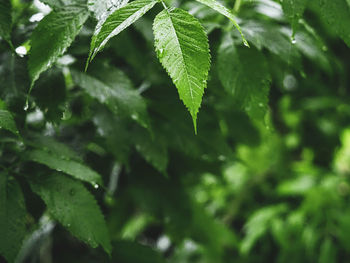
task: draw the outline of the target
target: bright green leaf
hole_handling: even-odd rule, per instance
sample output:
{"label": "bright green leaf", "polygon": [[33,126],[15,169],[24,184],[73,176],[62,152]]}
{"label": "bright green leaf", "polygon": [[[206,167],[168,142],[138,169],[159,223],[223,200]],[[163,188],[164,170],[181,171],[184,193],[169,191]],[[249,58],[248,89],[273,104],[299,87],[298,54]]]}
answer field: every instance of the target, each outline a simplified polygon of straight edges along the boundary
{"label": "bright green leaf", "polygon": [[61,55],[65,53],[66,49],[70,46],[82,27],[88,17],[88,11],[80,7],[73,6],[69,7],[66,7],[58,11],[53,11],[42,20],[35,29],[31,37],[31,49],[28,63],[29,73],[31,78],[32,86],[39,77],[41,73],[45,71],[52,66]]}
{"label": "bright green leaf", "polygon": [[0,130],[3,129],[5,129],[11,131],[12,133],[17,134],[19,133],[16,127],[16,124],[10,112],[6,110],[0,110]]}
{"label": "bright green leaf", "polygon": [[93,36],[91,42],[89,58],[87,62],[87,65],[105,45],[109,39],[117,35],[141,17],[154,6],[158,2],[155,0],[137,0],[132,2],[117,10],[113,13],[105,20],[103,24],[98,24],[96,28]]}
{"label": "bright green leaf", "polygon": [[249,45],[244,36],[240,27],[236,21],[236,19],[235,17],[230,10],[218,2],[214,0],[195,0],[213,9],[223,15],[227,17],[234,25],[239,32],[242,38],[244,45],[249,46]]}
{"label": "bright green leaf", "polygon": [[238,104],[242,108],[243,108],[252,119],[263,120],[267,109],[270,77],[266,61],[263,55],[253,49],[238,49],[234,46],[232,38],[227,35],[219,49],[218,54],[218,72],[220,80],[225,89],[233,96],[234,103]]}
{"label": "bright green leaf", "polygon": [[26,214],[25,203],[24,199],[23,194],[19,185],[14,179],[8,179],[6,174],[0,172],[0,242],[0,254],[4,256],[8,262],[14,262],[19,251],[26,233],[26,229],[25,220]]}
{"label": "bright green leaf", "polygon": [[47,166],[58,171],[61,171],[74,177],[80,180],[88,182],[94,185],[102,184],[102,180],[100,175],[96,172],[90,168],[79,162],[65,158],[63,155],[62,157],[52,153],[47,152],[43,150],[32,150],[25,155],[30,160]]}
{"label": "bright green leaf", "polygon": [[126,115],[141,124],[145,128],[149,128],[149,120],[145,101],[137,91],[133,89],[131,82],[124,73],[115,69],[113,70],[114,76],[114,83],[112,83],[108,77],[103,81],[83,73],[76,71],[72,71],[73,81],[87,92],[91,96],[96,99],[101,103],[106,104],[113,113]]}
{"label": "bright green leaf", "polygon": [[107,253],[111,253],[111,246],[107,228],[104,218],[96,201],[89,191],[79,182],[60,174],[56,173],[57,174],[30,177],[30,183],[32,190],[42,198],[46,205],[51,215],[57,220],[75,236],[89,245],[94,248],[101,245]]}
{"label": "bright green leaf", "polygon": [[196,133],[196,124],[197,114],[201,104],[203,94],[206,87],[206,83],[210,66],[210,56],[207,36],[198,20],[187,12],[180,9],[177,8],[169,10],[164,10],[155,17],[153,28],[155,39],[155,47],[160,61],[172,79],[178,90],[180,98],[188,109],[193,119],[194,127]]}

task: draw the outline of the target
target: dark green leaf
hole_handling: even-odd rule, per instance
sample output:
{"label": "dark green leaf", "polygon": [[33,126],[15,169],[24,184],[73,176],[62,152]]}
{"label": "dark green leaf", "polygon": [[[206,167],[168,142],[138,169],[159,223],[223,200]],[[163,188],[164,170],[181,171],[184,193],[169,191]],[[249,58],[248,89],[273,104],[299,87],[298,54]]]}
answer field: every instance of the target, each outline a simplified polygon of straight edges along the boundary
{"label": "dark green leaf", "polygon": [[291,23],[293,31],[293,37],[294,37],[298,24],[299,20],[302,16],[306,6],[306,0],[283,0],[282,2],[281,0],[283,10],[285,14]]}
{"label": "dark green leaf", "polygon": [[327,21],[335,32],[344,40],[346,44],[350,47],[350,5],[344,0],[319,0],[319,4],[321,9],[321,12],[326,21]]}
{"label": "dark green leaf", "polygon": [[19,251],[26,233],[26,227],[25,223],[26,213],[25,203],[22,191],[17,181],[12,178],[8,179],[6,174],[0,172],[0,242],[0,254],[6,258],[8,262],[14,262]]}
{"label": "dark green leaf", "polygon": [[101,177],[98,173],[81,163],[70,159],[65,156],[59,156],[55,154],[47,152],[43,150],[34,150],[27,152],[26,157],[30,160],[47,166],[58,171],[61,171],[74,177],[80,180],[88,182],[95,186],[102,183]]}
{"label": "dark green leaf", "polygon": [[[147,131],[137,130],[133,137],[135,144],[136,150],[144,157],[146,161],[153,165],[156,169],[162,173],[166,173],[166,170],[168,162],[168,155],[167,150],[163,142],[151,137]],[[156,137],[159,138],[159,136]]]}
{"label": "dark green leaf", "polygon": [[44,201],[51,215],[65,227],[75,236],[94,248],[101,245],[107,253],[111,253],[111,245],[105,221],[99,207],[91,193],[87,191],[83,185],[79,182],[69,178],[61,174],[55,173],[57,174],[29,177],[32,190],[40,196]]}
{"label": "dark green leaf", "polygon": [[72,71],[73,81],[87,92],[91,96],[96,99],[101,103],[106,104],[113,113],[118,114],[124,114],[140,123],[143,127],[148,128],[149,126],[149,121],[148,114],[146,110],[146,103],[138,92],[134,90],[130,81],[124,73],[115,69],[111,69],[113,73],[113,83],[107,75],[105,82],[83,73],[76,71]]}
{"label": "dark green leaf", "polygon": [[131,263],[160,263],[165,262],[161,255],[151,248],[150,247],[133,242],[129,241],[117,241],[112,243],[114,248],[112,255],[112,259],[116,262]]}
{"label": "dark green leaf", "polygon": [[50,153],[50,154],[54,154],[61,157],[63,159],[69,160],[68,159],[80,162],[82,161],[82,157],[80,156],[74,151],[65,144],[61,143],[57,141],[52,137],[40,135],[29,136],[31,137],[26,141],[26,145],[27,144],[38,149],[40,149]]}
{"label": "dark green leaf", "polygon": [[234,46],[232,38],[228,35],[227,35],[219,49],[218,54],[218,72],[220,80],[226,91],[233,95],[233,103],[236,103],[245,110],[252,119],[263,120],[267,109],[270,77],[266,61],[263,55],[253,49],[239,49]]}
{"label": "dark green leaf", "polygon": [[15,134],[17,134],[19,133],[17,129],[16,124],[10,112],[6,110],[0,110],[0,129],[5,129],[10,131]]}
{"label": "dark green leaf", "polygon": [[12,23],[11,8],[11,1],[9,0],[0,0],[0,37],[5,39],[6,41],[10,42],[11,40]]}

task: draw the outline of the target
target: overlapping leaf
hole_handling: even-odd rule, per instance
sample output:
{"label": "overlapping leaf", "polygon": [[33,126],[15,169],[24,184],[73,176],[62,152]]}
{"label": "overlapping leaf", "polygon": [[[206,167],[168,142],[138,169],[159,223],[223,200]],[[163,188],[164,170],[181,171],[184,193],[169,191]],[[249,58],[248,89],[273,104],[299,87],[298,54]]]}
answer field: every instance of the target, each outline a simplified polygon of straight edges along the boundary
{"label": "overlapping leaf", "polygon": [[55,63],[59,56],[61,56],[72,43],[76,36],[79,32],[88,17],[88,12],[85,8],[73,6],[69,6],[57,11],[53,11],[42,20],[40,22],[34,31],[31,37],[31,49],[28,64],[30,77],[33,85],[35,81],[39,78],[40,74],[49,68]]}
{"label": "overlapping leaf", "polygon": [[128,241],[124,241],[120,240],[113,243],[115,248],[113,252],[112,257],[115,262],[132,263],[164,263],[165,261],[158,252],[147,246],[139,244],[135,242]]}
{"label": "overlapping leaf", "polygon": [[103,48],[110,38],[114,37],[141,17],[154,6],[158,2],[155,0],[136,0],[119,9],[118,9],[107,18],[102,25],[98,24],[96,28],[91,42],[89,58],[87,64],[94,58],[99,51]]}
{"label": "overlapping leaf", "polygon": [[326,20],[331,26],[334,31],[344,40],[346,44],[350,47],[350,6],[346,1],[342,0],[319,0],[319,4],[321,9],[322,14]]}
{"label": "overlapping leaf", "polygon": [[306,4],[306,0],[283,0],[282,3],[282,7],[285,14],[291,23],[293,31],[293,37],[297,28],[298,22],[302,15],[305,9]]}
{"label": "overlapping leaf", "polygon": [[118,70],[114,69],[113,71],[114,75],[114,82],[113,84],[107,76],[105,82],[86,74],[75,71],[72,72],[73,81],[85,90],[88,94],[102,103],[107,105],[111,111],[117,114],[124,114],[140,123],[143,127],[148,128],[149,126],[149,120],[146,108],[146,103],[138,92],[134,90],[130,81],[125,74]]}
{"label": "overlapping leaf", "polygon": [[220,80],[225,89],[233,96],[234,102],[244,109],[252,119],[263,120],[265,114],[267,109],[270,76],[264,56],[260,53],[252,49],[241,49],[239,50],[235,47],[231,38],[227,36],[220,47],[218,53],[218,72]]}
{"label": "overlapping leaf", "polygon": [[153,28],[155,39],[155,47],[160,61],[172,79],[178,90],[180,98],[188,109],[192,117],[196,132],[196,124],[197,114],[201,104],[203,94],[206,87],[206,83],[210,66],[210,58],[208,41],[207,36],[198,20],[187,12],[180,9],[176,8],[171,10],[164,10],[155,17]]}
{"label": "overlapping leaf", "polygon": [[88,6],[89,10],[93,12],[95,16],[98,20],[100,23],[100,20],[105,20],[111,13],[127,4],[129,0],[98,0],[100,1],[92,0],[88,0]]}
{"label": "overlapping leaf", "polygon": [[249,46],[249,45],[244,36],[240,27],[236,21],[236,19],[235,17],[229,9],[224,6],[220,3],[214,0],[195,0],[197,1],[208,6],[221,14],[227,17],[234,25],[241,35],[244,45]]}
{"label": "overlapping leaf", "polygon": [[42,0],[40,1],[46,4],[55,9],[56,8],[61,8],[67,6],[76,5],[80,5],[82,6],[87,3],[85,2],[88,0]]}
{"label": "overlapping leaf", "polygon": [[0,130],[3,129],[9,130],[10,131],[15,134],[18,134],[18,132],[15,121],[14,121],[13,117],[10,112],[6,110],[1,110],[0,108]]}
{"label": "overlapping leaf", "polygon": [[94,248],[101,245],[107,253],[111,253],[111,245],[105,221],[101,212],[94,198],[85,188],[82,184],[61,174],[56,173],[56,174],[32,177],[30,179],[30,183],[32,190],[42,198],[46,205],[51,215],[57,220],[73,234],[78,238]]}
{"label": "overlapping leaf", "polygon": [[10,41],[11,37],[12,22],[11,11],[11,1],[9,0],[1,0],[0,3],[0,37],[5,39],[6,41]]}
{"label": "overlapping leaf", "polygon": [[7,180],[7,175],[3,173],[0,173],[0,242],[0,254],[5,257],[8,262],[14,262],[19,251],[26,233],[25,217],[26,215],[25,203],[22,191],[18,183],[13,179]]}
{"label": "overlapping leaf", "polygon": [[55,154],[42,150],[31,150],[26,155],[27,159],[47,166],[58,171],[61,171],[74,177],[80,180],[88,182],[94,185],[98,184],[102,184],[102,180],[100,175],[96,172],[82,163],[72,160],[71,160],[64,156],[59,156]]}

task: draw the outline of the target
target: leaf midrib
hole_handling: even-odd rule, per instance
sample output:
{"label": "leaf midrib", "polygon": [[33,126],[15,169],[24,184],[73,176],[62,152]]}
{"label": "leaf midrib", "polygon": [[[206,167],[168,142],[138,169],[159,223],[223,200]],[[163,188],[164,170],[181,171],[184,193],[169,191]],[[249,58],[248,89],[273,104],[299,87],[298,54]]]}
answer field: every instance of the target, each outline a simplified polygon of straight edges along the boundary
{"label": "leaf midrib", "polygon": [[[194,103],[193,99],[194,101],[192,90],[192,86],[190,83],[189,76],[186,63],[185,64],[185,59],[183,53],[183,51],[181,45],[179,41],[178,34],[177,36],[176,30],[174,26],[172,18],[170,14],[169,9],[166,9],[166,13],[167,13],[171,22],[171,26],[176,37],[176,41],[178,44],[179,48],[181,52],[181,54],[180,54],[183,61],[183,64],[185,69],[187,82],[189,87],[190,87],[191,105],[192,109],[195,106]],[[191,109],[190,108],[191,115],[196,113]]]}

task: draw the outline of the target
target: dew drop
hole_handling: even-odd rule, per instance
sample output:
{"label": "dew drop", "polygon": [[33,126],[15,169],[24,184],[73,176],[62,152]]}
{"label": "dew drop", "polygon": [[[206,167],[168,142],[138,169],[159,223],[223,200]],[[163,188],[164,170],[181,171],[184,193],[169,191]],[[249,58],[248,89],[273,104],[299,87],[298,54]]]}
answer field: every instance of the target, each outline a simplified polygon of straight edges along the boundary
{"label": "dew drop", "polygon": [[133,120],[138,120],[138,118],[137,114],[132,114],[131,117]]}
{"label": "dew drop", "polygon": [[23,108],[25,112],[26,111],[29,109],[29,103],[27,100]]}
{"label": "dew drop", "polygon": [[296,39],[294,38],[292,38],[291,41],[292,44],[296,44]]}
{"label": "dew drop", "polygon": [[159,54],[158,54],[160,58],[163,57],[164,53],[164,49],[160,48],[162,49],[159,49]]}
{"label": "dew drop", "polygon": [[100,188],[98,187],[100,186],[96,183],[93,183],[93,187],[96,189]]}
{"label": "dew drop", "polygon": [[249,47],[250,47],[247,41],[245,39],[243,42],[244,46]]}

